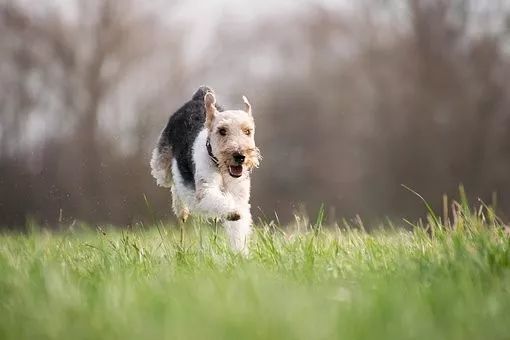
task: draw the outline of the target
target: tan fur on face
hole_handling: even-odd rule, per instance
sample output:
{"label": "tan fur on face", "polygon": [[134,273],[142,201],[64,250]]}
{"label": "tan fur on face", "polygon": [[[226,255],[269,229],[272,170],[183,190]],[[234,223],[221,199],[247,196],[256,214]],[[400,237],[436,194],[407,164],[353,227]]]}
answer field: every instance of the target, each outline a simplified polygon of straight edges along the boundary
{"label": "tan fur on face", "polygon": [[[260,159],[260,154],[259,150],[256,146],[254,140],[255,126],[253,118],[248,112],[240,110],[231,110],[222,112],[216,112],[209,127],[209,134],[211,146],[215,155],[218,159],[221,172],[228,173],[228,167],[236,164],[233,159],[233,154],[238,152],[242,154],[246,157],[243,166],[248,170],[258,167]],[[225,137],[219,133],[222,128],[226,131]]]}

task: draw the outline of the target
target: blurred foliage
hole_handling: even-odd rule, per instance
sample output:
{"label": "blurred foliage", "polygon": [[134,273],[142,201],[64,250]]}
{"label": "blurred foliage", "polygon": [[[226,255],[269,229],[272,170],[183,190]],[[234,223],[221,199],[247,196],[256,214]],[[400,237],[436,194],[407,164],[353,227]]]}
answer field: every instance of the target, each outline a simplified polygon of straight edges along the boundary
{"label": "blurred foliage", "polygon": [[162,225],[147,226],[140,224],[128,230],[98,228],[97,232],[78,225],[61,233],[50,233],[33,225],[30,234],[4,233],[0,239],[0,338],[5,339],[89,339],[93,338],[116,339],[333,339],[506,339],[510,330],[508,315],[510,311],[510,241],[507,229],[487,206],[472,208],[462,195],[451,218],[445,220],[431,212],[428,221],[408,231],[398,228],[364,232],[360,225],[345,224],[333,229],[322,228],[321,221],[292,226],[285,229],[274,223],[258,225],[251,243],[251,254],[245,258],[231,252],[222,233],[197,220],[192,221],[181,245],[177,231]]}
{"label": "blurred foliage", "polygon": [[[169,217],[169,192],[156,187],[148,171],[149,152],[167,118],[203,83],[213,86],[227,106],[241,106],[240,95],[247,94],[255,108],[258,141],[265,159],[254,175],[253,211],[261,216],[277,214],[284,221],[304,206],[314,212],[322,203],[331,222],[343,216],[391,217],[416,216],[422,211],[418,201],[400,186],[404,184],[431,200],[454,192],[460,182],[486,202],[498,196],[498,208],[503,215],[510,213],[510,149],[510,6],[506,1],[430,0],[359,1],[350,5],[300,3],[287,10],[276,8],[268,14],[244,21],[235,13],[212,16],[208,31],[192,34],[191,29],[204,22],[203,15],[188,6],[184,16],[182,2],[164,2],[154,7],[133,1],[78,1],[59,5],[49,1],[31,7],[20,1],[0,0],[0,217],[1,226],[24,226],[27,217],[49,224],[74,220],[128,224],[151,217],[143,199],[145,193],[159,219]],[[431,201],[436,209],[443,203]]]}

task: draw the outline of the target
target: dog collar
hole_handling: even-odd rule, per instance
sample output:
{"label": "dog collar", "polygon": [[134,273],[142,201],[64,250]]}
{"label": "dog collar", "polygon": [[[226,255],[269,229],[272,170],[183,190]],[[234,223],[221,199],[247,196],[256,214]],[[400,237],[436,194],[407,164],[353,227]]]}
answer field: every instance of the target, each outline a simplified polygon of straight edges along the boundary
{"label": "dog collar", "polygon": [[212,148],[210,144],[210,140],[211,139],[207,138],[206,145],[207,151],[210,158],[217,167],[219,164],[218,159],[214,156],[212,152]]}

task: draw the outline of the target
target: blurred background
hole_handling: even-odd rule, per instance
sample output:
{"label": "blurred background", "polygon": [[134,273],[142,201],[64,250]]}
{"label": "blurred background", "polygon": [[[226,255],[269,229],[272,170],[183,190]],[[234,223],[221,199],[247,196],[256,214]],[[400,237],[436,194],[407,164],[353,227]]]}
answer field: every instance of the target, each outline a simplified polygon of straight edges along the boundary
{"label": "blurred background", "polygon": [[29,219],[52,226],[76,220],[125,226],[136,222],[172,219],[169,190],[156,187],[148,165],[152,148],[169,115],[188,100],[198,86],[205,84],[215,87],[220,103],[229,108],[242,107],[241,95],[246,94],[253,105],[257,128],[256,138],[264,157],[260,168],[254,172],[252,205],[255,216],[291,221],[294,212],[314,214],[322,203],[330,221],[357,216],[374,220],[421,217],[425,211],[419,199],[400,185],[405,184],[423,195],[438,210],[441,206],[442,194],[455,195],[461,182],[472,196],[489,202],[497,196],[500,215],[510,215],[510,2],[506,0],[465,0],[253,1],[218,0],[204,1],[74,0],[49,1],[0,0],[0,227],[21,229]]}

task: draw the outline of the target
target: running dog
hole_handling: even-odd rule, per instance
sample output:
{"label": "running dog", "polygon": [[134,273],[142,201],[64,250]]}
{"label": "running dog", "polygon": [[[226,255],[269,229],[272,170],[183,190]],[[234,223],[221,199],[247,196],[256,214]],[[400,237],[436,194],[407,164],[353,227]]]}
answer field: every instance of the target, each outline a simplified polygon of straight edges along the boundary
{"label": "running dog", "polygon": [[197,90],[189,101],[170,117],[167,126],[163,129],[156,147],[153,151],[150,164],[152,176],[156,179],[158,185],[171,188],[173,210],[180,222],[184,223],[192,213],[212,218],[217,218],[223,222],[231,246],[234,251],[246,254],[248,250],[248,242],[251,230],[252,220],[250,210],[250,175],[252,170],[258,166],[261,156],[254,139],[255,127],[251,106],[247,98],[243,96],[244,110],[225,110],[217,104],[214,91],[205,85]]}

